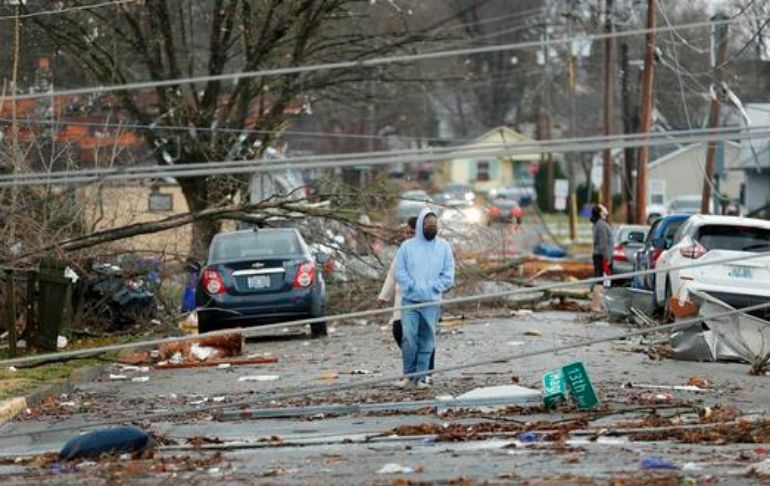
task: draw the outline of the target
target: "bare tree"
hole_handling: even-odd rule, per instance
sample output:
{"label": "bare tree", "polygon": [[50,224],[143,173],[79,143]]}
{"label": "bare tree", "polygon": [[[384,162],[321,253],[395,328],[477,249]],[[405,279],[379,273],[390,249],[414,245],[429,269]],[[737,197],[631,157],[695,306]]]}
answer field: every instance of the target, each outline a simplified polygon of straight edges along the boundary
{"label": "bare tree", "polygon": [[[395,35],[392,23],[366,21],[375,18],[390,18],[403,14],[387,4],[356,0],[154,0],[120,5],[110,9],[95,9],[65,16],[35,17],[36,34],[44,34],[91,78],[105,84],[120,84],[138,80],[164,80],[200,75],[218,75],[233,72],[296,66],[365,56],[375,48],[386,48]],[[232,80],[159,87],[151,92],[119,92],[113,101],[140,123],[158,127],[145,133],[160,163],[191,164],[207,161],[259,158],[275,137],[273,131],[280,132],[312,101],[340,93],[346,85],[372,77],[372,70],[356,69],[347,71],[319,71],[281,76],[242,77]],[[191,177],[178,180],[191,211],[198,212],[223,202],[245,187],[244,181],[233,177]],[[218,221],[204,219],[193,222],[194,253],[201,255],[219,228]],[[185,132],[163,130],[164,125],[190,128]],[[243,133],[210,130],[217,128],[243,129]]]}

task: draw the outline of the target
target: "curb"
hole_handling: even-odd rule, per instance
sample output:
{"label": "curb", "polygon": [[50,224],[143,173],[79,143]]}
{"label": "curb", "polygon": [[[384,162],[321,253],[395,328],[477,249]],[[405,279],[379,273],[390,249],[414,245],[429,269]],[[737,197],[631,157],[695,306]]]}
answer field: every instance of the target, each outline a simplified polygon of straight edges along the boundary
{"label": "curb", "polygon": [[73,392],[78,384],[91,381],[98,377],[105,368],[105,364],[95,366],[76,369],[71,372],[68,378],[63,381],[42,386],[35,389],[24,396],[15,397],[0,401],[0,426],[1,426],[11,421],[22,412],[28,408],[36,406],[51,396],[59,395]]}

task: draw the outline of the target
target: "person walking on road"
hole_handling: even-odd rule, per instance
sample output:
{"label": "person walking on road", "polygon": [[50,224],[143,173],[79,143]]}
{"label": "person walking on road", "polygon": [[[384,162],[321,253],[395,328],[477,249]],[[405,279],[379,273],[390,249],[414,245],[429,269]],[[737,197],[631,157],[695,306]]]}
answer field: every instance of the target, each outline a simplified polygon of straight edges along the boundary
{"label": "person walking on road", "polygon": [[607,221],[608,211],[603,205],[598,205],[593,207],[590,220],[593,224],[593,259],[594,273],[596,277],[600,277],[612,274],[613,233],[611,227]]}
{"label": "person walking on road", "polygon": [[[404,243],[398,250],[395,261],[395,279],[402,292],[401,305],[406,306],[425,303],[435,304],[402,312],[402,345],[403,369],[404,375],[429,371],[430,356],[435,352],[435,333],[440,314],[440,301],[443,294],[454,285],[455,265],[454,258],[449,243],[438,237],[438,219],[435,213],[426,207],[421,212],[416,223],[415,236]],[[423,389],[429,387],[430,383],[424,375],[416,378],[403,377],[396,385],[403,388],[412,383]]]}
{"label": "person walking on road", "polygon": [[[391,263],[389,270],[378,297],[378,308],[384,308],[391,304],[398,308],[401,304],[401,291],[395,280],[395,258]],[[402,328],[401,313],[399,309],[394,310],[391,322],[393,336],[397,345],[401,350],[403,333]],[[413,237],[415,232],[417,217],[410,217],[407,222],[409,231],[407,239]],[[435,346],[434,351],[431,355],[428,369],[431,370],[435,369]],[[425,378],[430,382],[430,376]]]}

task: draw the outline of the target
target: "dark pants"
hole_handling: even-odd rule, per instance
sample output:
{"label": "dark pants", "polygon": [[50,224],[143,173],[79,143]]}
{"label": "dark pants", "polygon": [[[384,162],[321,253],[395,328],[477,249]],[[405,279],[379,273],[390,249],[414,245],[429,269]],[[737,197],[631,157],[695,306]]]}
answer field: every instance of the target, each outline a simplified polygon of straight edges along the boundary
{"label": "dark pants", "polygon": [[[604,277],[604,266],[603,268],[604,256],[595,254],[593,255],[594,277]],[[612,273],[612,262],[609,263],[610,271]],[[596,285],[598,284],[593,284]]]}
{"label": "dark pants", "polygon": [[[402,345],[402,341],[403,333],[401,320],[395,320],[392,327],[393,336],[400,349]],[[435,347],[430,359],[429,366],[429,370],[435,370]]]}

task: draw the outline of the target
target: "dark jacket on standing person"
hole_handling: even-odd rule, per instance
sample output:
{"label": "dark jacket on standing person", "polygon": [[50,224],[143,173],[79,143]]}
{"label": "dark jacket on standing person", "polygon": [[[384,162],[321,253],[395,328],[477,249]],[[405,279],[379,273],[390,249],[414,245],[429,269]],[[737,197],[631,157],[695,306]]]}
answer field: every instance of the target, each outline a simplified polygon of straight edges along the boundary
{"label": "dark jacket on standing person", "polygon": [[611,261],[613,250],[613,234],[610,225],[603,219],[599,219],[594,223],[593,234],[593,255],[601,255],[607,262]]}

